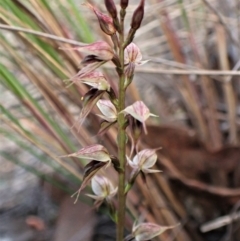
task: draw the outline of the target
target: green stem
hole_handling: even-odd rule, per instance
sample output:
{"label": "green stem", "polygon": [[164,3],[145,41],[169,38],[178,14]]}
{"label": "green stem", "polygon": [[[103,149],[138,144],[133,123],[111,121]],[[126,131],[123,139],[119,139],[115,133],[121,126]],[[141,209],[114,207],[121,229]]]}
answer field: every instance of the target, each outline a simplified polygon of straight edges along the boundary
{"label": "green stem", "polygon": [[[118,114],[118,156],[120,164],[119,180],[118,189],[118,208],[117,231],[117,241],[123,241],[124,237],[125,215],[126,198],[125,193],[125,177],[126,155],[126,148],[125,117],[123,113]],[[121,67],[119,73],[119,99],[118,112],[121,112],[125,107],[125,91],[124,84],[125,80],[124,69],[124,50],[123,46],[124,42],[124,23],[125,11],[121,9],[121,20],[120,22],[121,32],[119,35],[120,44],[119,49],[119,56]]]}

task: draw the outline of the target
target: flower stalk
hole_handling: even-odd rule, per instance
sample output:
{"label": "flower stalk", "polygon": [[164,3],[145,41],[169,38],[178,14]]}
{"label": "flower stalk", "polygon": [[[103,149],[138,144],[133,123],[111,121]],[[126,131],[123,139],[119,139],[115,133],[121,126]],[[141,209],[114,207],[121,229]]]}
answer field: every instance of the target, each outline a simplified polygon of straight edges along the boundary
{"label": "flower stalk", "polygon": [[121,12],[120,27],[121,31],[119,35],[120,44],[119,49],[120,68],[119,71],[119,98],[118,113],[119,111],[118,120],[118,158],[120,163],[120,167],[121,171],[119,172],[118,193],[118,203],[119,209],[118,207],[117,228],[117,241],[122,241],[124,238],[125,209],[126,202],[125,189],[125,183],[126,151],[126,141],[125,124],[126,120],[124,115],[125,114],[121,112],[125,109],[125,89],[124,84],[125,80],[124,65],[124,24],[125,10],[122,9]]}

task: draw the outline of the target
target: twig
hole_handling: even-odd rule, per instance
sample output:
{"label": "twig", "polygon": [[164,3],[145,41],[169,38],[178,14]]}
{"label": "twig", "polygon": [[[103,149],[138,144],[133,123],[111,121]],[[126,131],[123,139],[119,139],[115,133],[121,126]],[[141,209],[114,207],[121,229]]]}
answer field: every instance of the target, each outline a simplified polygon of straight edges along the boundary
{"label": "twig", "polygon": [[167,69],[146,68],[141,68],[143,69],[136,69],[136,72],[152,73],[159,74],[165,74],[184,75],[204,75],[209,76],[207,75],[216,76],[240,76],[240,71],[233,70],[231,71],[225,71],[207,70],[187,70],[171,69],[167,70]]}
{"label": "twig", "polygon": [[146,59],[149,59],[149,62],[158,63],[169,66],[177,68],[186,69],[199,69],[196,67],[191,65],[179,63],[179,62],[169,60],[161,58],[157,58],[149,56],[146,56]]}
{"label": "twig", "polygon": [[0,29],[4,29],[6,30],[13,31],[22,32],[35,35],[37,36],[46,38],[51,39],[57,41],[66,43],[79,46],[83,46],[87,44],[80,42],[74,40],[68,39],[61,37],[59,37],[55,35],[45,33],[33,30],[20,27],[5,25],[7,24],[0,24]]}
{"label": "twig", "polygon": [[[212,221],[208,222],[204,224],[200,227],[201,232],[205,233],[206,232],[220,228],[224,226],[229,225],[228,235],[228,237],[231,232],[232,226],[232,222],[237,220],[240,219],[240,211],[237,212],[237,208],[238,209],[240,205],[240,201],[238,201],[234,206],[230,214],[228,215],[223,216]],[[226,240],[228,240],[227,238]],[[224,239],[225,241],[225,238]]]}
{"label": "twig", "polygon": [[[233,68],[232,71],[238,71],[236,70],[240,69],[240,58]],[[227,82],[230,82],[231,81],[233,76],[230,76],[224,80]]]}
{"label": "twig", "polygon": [[[159,74],[163,74],[172,75],[170,74],[177,75],[196,75],[203,76],[201,75],[210,76],[240,76],[240,71],[234,70],[221,71],[215,70],[196,69],[188,70],[172,69],[168,69],[150,68],[146,68],[147,67],[143,68],[134,70],[139,73]],[[109,65],[106,65],[105,68],[110,69],[114,69],[114,67]],[[218,78],[217,80],[219,80]]]}
{"label": "twig", "polygon": [[[235,221],[233,218],[232,220],[229,224],[227,228],[227,232],[226,233],[222,239],[219,241],[226,241],[231,240],[232,235],[234,230],[233,229],[233,221]],[[240,205],[240,199],[234,206],[231,211],[230,216],[232,217],[236,214],[238,209],[239,209]]]}
{"label": "twig", "polygon": [[230,215],[226,215],[218,218],[212,221],[210,221],[202,225],[201,224],[200,231],[203,233],[209,232],[209,231],[217,229],[222,227],[228,225],[234,221],[238,219],[240,219],[240,211],[239,211],[235,213]]}

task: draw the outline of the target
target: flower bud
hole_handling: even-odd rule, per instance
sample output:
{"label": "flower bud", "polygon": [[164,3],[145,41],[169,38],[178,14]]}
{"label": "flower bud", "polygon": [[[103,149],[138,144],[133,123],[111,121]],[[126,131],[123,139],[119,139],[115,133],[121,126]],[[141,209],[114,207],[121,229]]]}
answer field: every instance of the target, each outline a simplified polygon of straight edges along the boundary
{"label": "flower bud", "polygon": [[105,4],[106,8],[114,20],[115,19],[117,18],[117,11],[116,6],[113,0],[105,0]]}
{"label": "flower bud", "polygon": [[120,5],[122,9],[126,9],[128,5],[128,2],[130,1],[126,0],[121,0],[120,3]]}
{"label": "flower bud", "polygon": [[88,3],[83,4],[85,5],[91,9],[93,11],[97,17],[101,28],[104,33],[106,33],[106,34],[111,36],[116,33],[116,30],[113,24],[113,22],[112,18],[104,14],[99,11],[94,7],[90,4]]}
{"label": "flower bud", "polygon": [[135,11],[134,12],[132,17],[131,28],[136,31],[140,26],[144,15],[144,8],[145,0],[141,0],[140,4],[139,5]]}

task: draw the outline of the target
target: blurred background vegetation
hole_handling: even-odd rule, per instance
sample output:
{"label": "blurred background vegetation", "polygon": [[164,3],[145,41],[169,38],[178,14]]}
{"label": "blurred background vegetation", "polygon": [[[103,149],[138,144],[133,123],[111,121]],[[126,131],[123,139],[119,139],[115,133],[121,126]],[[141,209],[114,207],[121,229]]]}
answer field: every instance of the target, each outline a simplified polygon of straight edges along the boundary
{"label": "blurred background vegetation", "polygon": [[[158,167],[164,170],[162,175],[147,178],[147,188],[139,177],[135,190],[130,192],[128,200],[129,220],[142,214],[146,220],[164,225],[172,225],[181,221],[180,227],[159,237],[159,240],[197,241],[210,240],[240,240],[240,234],[234,225],[225,225],[220,229],[214,228],[204,234],[200,227],[206,222],[231,213],[237,213],[240,190],[240,155],[239,142],[240,108],[239,102],[240,94],[240,1],[233,0],[148,0],[146,4],[144,21],[134,40],[141,50],[144,59],[150,59],[150,63],[137,68],[133,84],[128,91],[128,104],[141,98],[160,119],[149,121],[149,135],[144,137],[141,145],[151,147],[164,147],[159,153]],[[74,51],[63,51],[59,48],[73,46],[70,44],[89,43],[102,39],[109,41],[101,32],[94,14],[76,0],[28,0],[1,0],[0,5],[0,81],[1,123],[0,130],[1,144],[0,151],[1,161],[1,192],[6,199],[2,199],[0,210],[7,210],[19,204],[15,199],[13,190],[24,189],[35,185],[33,179],[28,179],[7,163],[13,163],[70,195],[77,189],[81,182],[84,161],[75,158],[61,159],[57,156],[71,153],[89,144],[102,143],[114,154],[116,150],[116,129],[112,129],[103,136],[96,136],[101,121],[95,117],[96,109],[87,119],[79,132],[76,124],[82,105],[81,98],[88,89],[83,85],[74,85],[68,88],[64,82],[76,73],[82,56]],[[116,77],[112,64],[108,64],[103,69],[114,90],[117,86]],[[128,23],[138,1],[131,1],[126,18]],[[105,12],[103,1],[89,1]],[[9,185],[9,180],[14,180],[15,186]]]}

